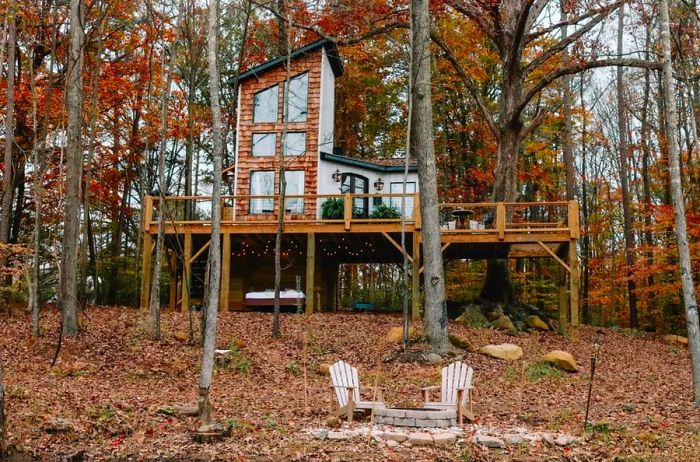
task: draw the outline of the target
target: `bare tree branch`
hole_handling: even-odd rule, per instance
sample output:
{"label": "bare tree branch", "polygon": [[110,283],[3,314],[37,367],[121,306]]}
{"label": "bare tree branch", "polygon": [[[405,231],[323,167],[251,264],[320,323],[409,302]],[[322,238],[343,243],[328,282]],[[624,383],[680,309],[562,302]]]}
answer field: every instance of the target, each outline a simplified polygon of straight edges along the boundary
{"label": "bare tree branch", "polygon": [[467,90],[474,99],[480,111],[484,117],[488,125],[494,136],[498,136],[499,129],[491,112],[487,107],[480,94],[476,84],[467,74],[458,61],[445,42],[439,37],[435,31],[431,31],[430,35],[431,39],[443,52],[446,58],[451,64],[461,78]]}

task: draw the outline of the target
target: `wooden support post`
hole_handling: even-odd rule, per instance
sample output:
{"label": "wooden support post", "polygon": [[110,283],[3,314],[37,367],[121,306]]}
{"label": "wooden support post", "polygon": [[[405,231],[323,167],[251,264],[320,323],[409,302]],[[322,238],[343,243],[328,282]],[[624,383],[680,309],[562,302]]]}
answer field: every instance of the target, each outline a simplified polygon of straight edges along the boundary
{"label": "wooden support post", "polygon": [[418,193],[414,194],[414,225],[415,229],[420,230],[422,226],[422,219],[420,205],[420,197]]}
{"label": "wooden support post", "polygon": [[569,245],[569,265],[571,269],[569,281],[570,281],[570,299],[571,321],[571,336],[573,340],[578,340],[579,333],[578,329],[579,323],[579,286],[580,282],[579,267],[576,240],[571,238]]}
{"label": "wooden support post", "polygon": [[306,263],[306,287],[305,291],[306,315],[311,315],[314,311],[315,298],[314,297],[315,275],[316,256],[315,247],[315,233],[307,233],[307,240]]}
{"label": "wooden support post", "polygon": [[504,240],[505,236],[506,218],[506,208],[504,203],[498,202],[496,209],[496,226],[498,234],[500,240]]}
{"label": "wooden support post", "polygon": [[345,194],[344,199],[344,230],[349,231],[351,227],[351,223],[353,207],[352,206],[352,198],[350,194]]}
{"label": "wooden support post", "polygon": [[412,270],[412,320],[416,321],[420,320],[420,309],[421,305],[420,286],[420,262],[421,258],[420,253],[420,236],[419,231],[413,231],[413,247]]}
{"label": "wooden support post", "polygon": [[565,279],[566,277],[563,268],[560,268],[559,271],[558,281],[559,297],[559,318],[560,330],[563,335],[566,335],[568,332],[568,296],[567,289],[565,283]]}
{"label": "wooden support post", "polygon": [[221,235],[223,239],[222,252],[222,268],[220,290],[220,307],[221,311],[229,311],[230,272],[231,268],[231,233],[225,233]]}
{"label": "wooden support post", "polygon": [[181,312],[188,312],[190,305],[190,294],[191,272],[191,263],[190,259],[192,252],[192,234],[188,232],[185,232],[184,237],[184,254],[183,258],[184,262],[183,268],[182,289],[182,303]]}
{"label": "wooden support post", "polygon": [[570,232],[570,238],[573,240],[580,238],[580,228],[579,211],[578,202],[574,201],[569,201],[568,208],[568,215],[567,219],[568,225]]}
{"label": "wooden support post", "polygon": [[149,306],[151,279],[151,268],[153,244],[153,237],[147,232],[143,234],[143,243],[142,266],[140,299],[140,308],[144,310],[148,310]]}
{"label": "wooden support post", "polygon": [[170,279],[169,292],[169,306],[172,311],[177,309],[177,268],[177,256],[175,252],[170,252],[170,262],[168,266]]}

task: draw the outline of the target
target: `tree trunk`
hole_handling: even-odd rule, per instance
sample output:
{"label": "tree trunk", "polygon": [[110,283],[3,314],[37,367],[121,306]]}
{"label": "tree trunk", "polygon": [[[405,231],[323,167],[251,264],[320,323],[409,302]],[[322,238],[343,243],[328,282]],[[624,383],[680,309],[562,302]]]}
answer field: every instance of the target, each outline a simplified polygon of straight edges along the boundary
{"label": "tree trunk", "polygon": [[6,441],[5,443],[6,435],[4,396],[5,389],[4,386],[3,361],[0,355],[0,457],[4,457],[5,453]]}
{"label": "tree trunk", "polygon": [[169,215],[167,204],[165,199],[167,186],[165,175],[165,163],[168,121],[168,111],[174,70],[176,63],[177,48],[181,29],[181,20],[184,9],[184,1],[180,0],[178,8],[178,20],[173,40],[170,49],[170,57],[166,73],[166,81],[161,108],[161,114],[160,139],[158,157],[158,189],[159,193],[158,210],[159,214],[155,261],[153,271],[148,313],[146,321],[146,334],[153,339],[160,339],[160,279],[164,249],[165,225]]}
{"label": "tree trunk", "polygon": [[677,240],[682,291],[685,308],[693,382],[693,400],[696,405],[700,405],[700,331],[697,304],[692,272],[692,264],[688,242],[684,200],[681,184],[679,164],[679,147],[677,135],[677,119],[675,97],[675,86],[671,56],[671,47],[668,0],[661,0],[660,5],[661,37],[663,52],[663,67],[664,95],[667,125],[667,135],[669,151],[671,184],[675,223],[675,231]]}
{"label": "tree trunk", "polygon": [[[636,284],[633,278],[635,259],[634,251],[635,247],[635,239],[633,227],[633,219],[630,204],[631,200],[629,186],[629,156],[627,138],[626,104],[624,94],[623,67],[617,67],[617,101],[620,171],[620,179],[622,195],[626,263],[627,287],[629,307],[630,327],[638,329],[638,321],[636,291]],[[624,8],[624,3],[618,11],[618,28],[617,49],[618,57],[622,58],[623,50]]]}
{"label": "tree trunk", "polygon": [[31,314],[32,322],[32,336],[37,339],[40,335],[38,288],[39,284],[40,264],[41,226],[42,188],[42,177],[43,169],[40,152],[38,137],[37,96],[33,62],[29,60],[31,103],[31,113],[33,129],[32,144],[32,152],[33,172],[32,194],[34,197],[34,205],[35,209],[34,218],[34,226],[32,238],[33,244],[33,259],[31,271],[31,275],[29,279],[29,310]]}
{"label": "tree trunk", "polygon": [[16,60],[15,53],[16,30],[15,11],[15,5],[13,0],[8,4],[8,10],[7,14],[9,18],[7,47],[8,51],[7,56],[7,91],[5,122],[4,167],[2,195],[0,219],[0,243],[5,243],[9,242],[10,234],[10,226],[12,215],[12,210],[14,186],[13,157],[14,131],[14,98],[15,76],[15,64]]}
{"label": "tree trunk", "polygon": [[437,188],[437,173],[434,148],[431,90],[431,64],[429,0],[412,0],[411,5],[411,80],[412,88],[410,92],[412,112],[410,131],[411,148],[409,155],[417,159],[420,188],[420,204],[422,221],[425,292],[425,304],[424,309],[426,337],[433,350],[439,353],[446,352],[450,347],[448,336],[444,271],[440,236]]}
{"label": "tree trunk", "polygon": [[585,325],[590,323],[589,291],[590,273],[590,235],[588,229],[589,214],[588,199],[587,158],[587,119],[584,104],[584,75],[582,72],[580,86],[580,97],[582,109],[581,134],[581,204],[583,235],[582,240],[582,298],[582,321]]}
{"label": "tree trunk", "polygon": [[[575,200],[576,191],[572,133],[573,131],[571,93],[571,77],[567,75],[562,78],[562,89],[564,129],[562,135],[562,143],[563,159],[565,168],[566,190],[566,200],[569,201]],[[564,24],[567,19],[566,2],[562,0],[560,4],[561,6],[561,20]],[[562,40],[566,39],[568,31],[565,25],[561,30]],[[568,55],[565,50],[561,58],[565,63],[568,59]]]}
{"label": "tree trunk", "polygon": [[212,221],[211,244],[209,254],[209,290],[207,294],[206,309],[206,327],[204,333],[204,341],[201,372],[199,384],[199,407],[200,423],[204,425],[211,422],[210,389],[213,375],[214,357],[221,274],[221,200],[222,154],[223,150],[218,61],[217,57],[218,47],[218,0],[211,0],[209,5],[207,43],[208,64],[210,91],[210,102],[212,111],[213,177],[212,204]]}
{"label": "tree trunk", "polygon": [[80,213],[82,163],[83,159],[81,138],[83,93],[82,70],[83,65],[82,50],[84,40],[82,26],[82,0],[70,0],[70,42],[67,84],[67,119],[66,176],[65,221],[61,262],[60,289],[60,301],[62,309],[63,334],[67,336],[76,336],[79,330],[77,317],[78,313],[77,280],[77,255],[80,227],[79,211]]}
{"label": "tree trunk", "polygon": [[[281,336],[280,327],[280,310],[281,266],[281,247],[284,228],[286,185],[284,158],[284,152],[285,138],[287,133],[288,105],[287,103],[288,99],[289,83],[291,78],[291,45],[288,39],[287,32],[287,26],[281,15],[278,20],[280,31],[280,41],[284,37],[285,43],[280,43],[280,55],[286,55],[286,74],[283,95],[283,124],[282,139],[278,156],[279,171],[278,186],[278,218],[275,238],[274,261],[274,282],[273,321],[272,329],[273,337],[277,338]],[[281,12],[286,10],[286,0],[278,0],[278,7]],[[307,297],[313,297],[313,294],[306,294]]]}

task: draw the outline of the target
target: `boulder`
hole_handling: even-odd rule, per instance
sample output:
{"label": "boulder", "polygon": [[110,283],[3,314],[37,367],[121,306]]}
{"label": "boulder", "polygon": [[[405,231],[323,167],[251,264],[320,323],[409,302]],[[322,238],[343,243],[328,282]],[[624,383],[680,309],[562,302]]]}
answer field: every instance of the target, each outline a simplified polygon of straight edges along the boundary
{"label": "boulder", "polygon": [[449,334],[449,339],[452,344],[457,347],[469,351],[475,351],[477,348],[467,339],[463,337],[453,334]]}
{"label": "boulder", "polygon": [[530,328],[543,331],[549,331],[549,327],[547,323],[542,320],[539,316],[535,315],[530,315],[525,318],[525,321]]}
{"label": "boulder", "polygon": [[507,315],[502,315],[492,323],[492,327],[496,328],[496,329],[508,331],[515,332],[515,326]]}
{"label": "boulder", "polygon": [[505,447],[505,442],[501,439],[493,436],[485,435],[477,435],[474,437],[474,441],[476,444],[484,446],[488,448],[501,448]]}
{"label": "boulder", "polygon": [[488,321],[484,315],[482,314],[480,306],[474,304],[470,304],[465,307],[464,311],[455,321],[471,327],[483,327],[487,325]]}
{"label": "boulder", "polygon": [[674,344],[678,344],[686,346],[688,345],[688,339],[685,337],[677,335],[666,335],[665,337],[664,335],[664,339],[667,343]]}
{"label": "boulder", "polygon": [[185,331],[179,331],[175,332],[174,337],[175,339],[181,342],[187,342],[189,339],[189,334]]}
{"label": "boulder", "polygon": [[523,356],[523,351],[520,346],[512,344],[500,344],[498,345],[488,345],[481,347],[478,351],[483,354],[499,359],[509,361],[513,361],[519,359]]}
{"label": "boulder", "polygon": [[[386,341],[389,343],[399,344],[403,342],[403,327],[392,327],[389,331],[386,337]],[[409,338],[413,340],[418,337],[418,331],[413,327],[409,327]]]}
{"label": "boulder", "polygon": [[577,365],[575,360],[571,354],[567,352],[559,350],[554,350],[544,355],[543,360],[547,362],[560,369],[571,372],[575,372],[578,371]]}
{"label": "boulder", "polygon": [[439,354],[430,352],[426,355],[425,360],[430,364],[439,364],[441,363],[443,359]]}

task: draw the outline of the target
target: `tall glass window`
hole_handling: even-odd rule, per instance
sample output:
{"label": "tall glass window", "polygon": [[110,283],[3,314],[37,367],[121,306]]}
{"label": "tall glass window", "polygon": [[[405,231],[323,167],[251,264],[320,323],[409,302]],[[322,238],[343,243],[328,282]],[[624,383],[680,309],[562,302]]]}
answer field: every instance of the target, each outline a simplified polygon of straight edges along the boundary
{"label": "tall glass window", "polygon": [[289,122],[305,122],[307,119],[308,93],[308,73],[304,73],[289,80],[289,86],[287,112],[287,117]]}
{"label": "tall glass window", "polygon": [[[300,196],[304,194],[304,170],[291,170],[289,171],[285,171],[285,177],[286,183],[285,194],[288,196]],[[300,197],[298,198],[289,198],[285,200],[285,206],[286,212],[291,213],[300,214],[304,212],[304,199]]]}
{"label": "tall glass window", "polygon": [[254,95],[254,106],[253,123],[262,123],[277,122],[278,118],[278,105],[279,89],[278,85],[275,85],[259,92]]}
{"label": "tall glass window", "polygon": [[276,149],[276,133],[254,133],[252,136],[252,147],[251,151],[253,156],[274,156]]}
{"label": "tall glass window", "polygon": [[283,142],[283,156],[298,156],[306,154],[306,132],[290,132],[286,133]]}
{"label": "tall glass window", "polygon": [[[274,171],[252,171],[250,177],[250,196],[270,196],[274,195]],[[250,198],[250,213],[254,214],[273,213],[274,209],[274,198],[268,198],[254,199]]]}

